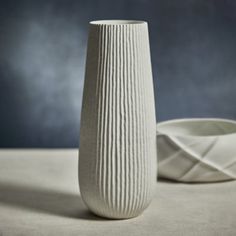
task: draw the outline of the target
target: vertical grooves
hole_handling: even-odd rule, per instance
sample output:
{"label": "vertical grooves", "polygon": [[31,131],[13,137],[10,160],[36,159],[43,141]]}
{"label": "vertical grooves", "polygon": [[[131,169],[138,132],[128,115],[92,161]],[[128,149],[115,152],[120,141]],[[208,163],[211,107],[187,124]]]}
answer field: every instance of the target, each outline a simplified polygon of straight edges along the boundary
{"label": "vertical grooves", "polygon": [[112,78],[111,83],[112,81],[112,129],[111,133],[112,145],[112,152],[111,156],[112,168],[111,166],[112,182],[111,187],[112,191],[111,196],[113,206],[111,207],[116,208],[116,189],[115,178],[116,174],[115,161],[115,147],[116,143],[115,136],[116,138],[115,131],[115,127],[117,126],[116,121],[116,106],[115,101],[116,103],[116,96],[115,98],[116,93],[116,89],[115,74],[116,71],[114,69],[116,61],[115,52],[115,44],[114,42],[116,38],[116,32],[114,29],[114,27],[112,27],[112,33],[113,31],[112,38],[112,58],[111,62]]}
{"label": "vertical grooves", "polygon": [[[143,162],[142,173],[144,181],[143,184],[143,192],[142,205],[140,206],[144,207],[146,200],[147,184],[145,184],[147,180],[146,177],[147,176],[146,165],[147,159],[146,161],[147,156],[146,149],[146,122],[145,118],[146,114],[146,110],[145,109],[148,104],[146,104],[145,99],[145,93],[144,95],[145,86],[144,82],[145,74],[143,70],[143,66],[141,66],[140,79],[142,90],[142,97],[141,101],[142,105],[142,123],[141,125],[143,133],[142,136],[143,149],[142,147],[143,156],[142,158]],[[143,37],[141,41],[140,39],[140,48],[143,59],[144,59],[143,44]],[[140,28],[140,38],[141,40],[141,35],[143,35],[142,28]]]}
{"label": "vertical grooves", "polygon": [[[138,149],[139,145],[137,146],[138,133],[139,129],[138,127],[139,121],[138,109],[133,109],[133,115],[135,122],[136,120],[136,126],[133,122],[133,140],[134,144],[133,149],[133,154],[135,158],[135,176],[134,174],[135,182],[135,188],[134,195],[135,197],[134,212],[136,212],[138,207],[138,199],[139,199],[138,195],[140,190],[139,185],[140,187],[140,180],[139,176],[140,176],[137,170],[140,170],[139,163]],[[137,41],[133,40],[137,37],[137,28],[138,27],[134,26],[132,31],[133,37],[132,54],[133,52],[133,68],[137,68],[138,63],[137,62]],[[133,88],[133,102],[135,105],[136,108],[137,106],[138,96],[137,89],[134,88],[134,86],[132,86]],[[137,79],[137,75],[136,70],[133,70],[133,83],[138,82],[134,81]]]}
{"label": "vertical grooves", "polygon": [[102,106],[103,110],[102,111],[103,119],[101,119],[102,130],[101,135],[102,133],[101,147],[103,151],[102,150],[102,154],[101,158],[103,163],[102,173],[101,173],[103,177],[102,187],[103,189],[103,197],[106,202],[108,201],[107,192],[107,184],[108,180],[107,175],[107,160],[108,156],[106,154],[106,146],[102,144],[106,143],[106,136],[105,131],[107,128],[107,109],[106,105],[105,100],[107,96],[105,96],[105,92],[107,91],[107,79],[104,79],[108,77],[108,74],[106,69],[108,68],[108,48],[107,50],[108,40],[107,28],[108,27],[104,26],[105,39],[104,52],[104,63],[105,61],[104,70],[104,75],[103,82],[103,86],[101,94],[102,98]]}
{"label": "vertical grooves", "polygon": [[[100,146],[101,140],[101,110],[102,96],[98,95],[101,94],[102,90],[102,85],[104,81],[102,79],[104,76],[104,45],[105,43],[103,39],[104,30],[103,27],[99,27],[98,30],[98,68],[97,79],[96,94],[98,111],[97,114],[98,119],[97,120],[96,149],[97,156],[101,156],[102,155],[101,151],[101,144]],[[102,166],[103,162],[97,158],[95,158],[96,164],[95,170],[96,184],[98,191],[99,198],[104,196],[102,190],[102,188],[100,188],[102,180],[102,174],[101,176]]]}
{"label": "vertical grooves", "polygon": [[[106,76],[105,66],[107,62],[106,61],[106,50],[104,50],[107,42],[106,41],[105,36],[104,38],[105,32],[104,27],[100,27],[99,30],[99,36],[98,34],[99,42],[99,48],[98,73],[99,77],[98,80],[99,82],[97,88],[97,97],[96,95],[98,102],[98,117],[97,138],[96,142],[97,148],[97,155],[100,156],[104,156],[105,150],[104,152],[103,146],[99,145],[103,142],[104,136],[104,125],[105,125],[102,121],[103,116],[102,118],[101,114],[104,113],[104,109],[106,108],[104,103],[103,92],[105,86],[105,82],[107,82],[102,79]],[[96,182],[98,186],[102,186],[104,185],[105,177],[102,173],[102,171],[106,168],[105,164],[107,164],[102,160],[98,160],[100,159],[96,158],[96,175],[94,176],[97,176]],[[99,192],[99,196],[103,197],[107,194],[105,194],[105,190],[104,188],[100,188],[98,187]]]}
{"label": "vertical grooves", "polygon": [[[142,199],[141,206],[143,207],[145,202],[146,188],[145,181],[146,183],[146,174],[145,176],[146,171],[144,171],[146,168],[146,160],[144,160],[145,152],[145,122],[144,115],[145,117],[144,110],[144,99],[145,99],[144,95],[143,78],[143,66],[140,66],[140,85],[142,89],[141,90],[141,110],[142,120],[140,128],[142,131],[142,136],[141,134],[142,140],[142,145],[143,143],[142,152],[142,169],[143,187],[142,185],[143,193],[141,199]],[[142,29],[140,27],[139,31],[139,35],[140,51],[143,59],[143,57],[142,42],[141,37],[142,33]]]}
{"label": "vertical grooves", "polygon": [[[134,109],[131,109],[130,118],[130,129],[131,127],[130,133],[131,139],[130,146],[131,152],[130,156],[131,156],[134,158],[133,163],[130,159],[131,171],[131,181],[133,181],[131,192],[132,199],[131,204],[131,208],[133,212],[136,201],[136,197],[135,199],[136,193],[136,191],[137,179],[135,175],[136,165],[137,162],[135,152],[135,138],[134,127],[134,123],[136,123],[134,113]],[[130,39],[130,45],[129,50],[130,60],[129,67],[131,68],[135,68],[134,65],[134,57],[135,59],[133,52],[134,54],[133,46],[134,42],[133,27],[129,29]],[[131,69],[130,72],[130,97],[130,102],[134,107],[136,106],[134,98],[134,86],[132,86],[134,83],[134,70]]]}
{"label": "vertical grooves", "polygon": [[[147,99],[146,88],[147,87],[144,80],[145,76],[145,72],[143,70],[142,73],[142,82],[144,94],[143,107],[144,121],[143,125],[144,129],[144,155],[145,155],[147,159],[144,163],[145,172],[144,170],[145,178],[145,182],[148,181],[148,177],[149,173],[147,166],[148,166],[148,161],[150,157],[149,154],[149,150],[147,150],[147,135],[150,135],[148,134],[147,133],[147,113],[149,104]],[[142,43],[141,47],[143,52],[142,54],[145,60],[147,59],[146,56],[146,48],[145,35],[144,38],[141,42],[143,42]],[[145,184],[145,191],[144,204],[148,203],[147,202],[149,185]],[[144,34],[143,29],[141,29],[142,33],[143,36]],[[143,66],[142,69],[144,69]],[[145,105],[146,103],[146,107]]]}
{"label": "vertical grooves", "polygon": [[121,193],[121,207],[122,211],[124,208],[125,194],[124,196],[126,189],[124,183],[124,178],[125,168],[124,163],[125,159],[124,140],[124,129],[125,131],[124,122],[124,115],[125,111],[124,102],[124,94],[122,93],[121,92],[124,87],[125,70],[124,69],[124,30],[122,25],[121,36],[121,42],[120,40],[121,48],[121,56],[120,54],[121,61],[121,68],[123,68],[123,70],[121,70],[121,85],[119,93],[121,98],[121,111],[120,120],[121,118],[120,126],[121,144],[121,157],[120,155],[121,161],[121,185],[120,189]]}
{"label": "vertical grooves", "polygon": [[[130,62],[131,64],[132,57],[130,53],[130,42],[132,39],[130,35],[130,30],[127,30],[126,34],[127,38],[127,48],[126,52],[127,58],[127,64],[126,62],[127,68],[127,102],[129,107],[127,111],[127,121],[128,127],[127,131],[128,136],[127,145],[127,149],[128,173],[128,177],[127,181],[128,183],[132,183],[129,187],[127,193],[129,201],[128,202],[128,207],[127,212],[128,210],[128,215],[130,215],[132,208],[132,202],[134,201],[133,196],[133,186],[134,184],[132,176],[133,169],[132,168],[134,161],[133,159],[132,162],[130,158],[132,155],[132,143],[131,145],[132,139],[132,129],[131,113],[130,104],[133,104],[131,100],[132,96],[131,83],[132,78],[131,74],[132,68]],[[129,29],[129,26],[126,27]]]}
{"label": "vertical grooves", "polygon": [[[114,184],[116,184],[115,187],[115,198],[116,198],[115,203],[115,207],[118,211],[122,210],[120,208],[120,196],[119,192],[120,186],[120,177],[119,179],[120,173],[120,162],[118,158],[118,154],[120,149],[119,140],[119,128],[118,130],[119,124],[119,118],[118,118],[120,113],[119,104],[119,93],[118,95],[120,81],[119,74],[119,68],[116,72],[114,80],[116,80],[116,86],[115,93],[114,93],[116,98],[115,103],[115,111],[116,121],[114,132],[115,132],[114,137],[115,135],[115,144],[116,142],[115,148],[115,152],[114,154],[116,169]],[[119,30],[119,26],[116,31],[115,41],[114,42],[115,54],[118,55],[119,55],[119,36],[120,31]],[[116,64],[118,69],[119,67],[119,60],[120,56],[116,57],[114,63],[114,68]]]}
{"label": "vertical grooves", "polygon": [[[96,156],[100,155],[99,154],[99,147],[100,147],[98,143],[100,130],[100,114],[99,116],[100,108],[100,100],[98,94],[100,93],[101,89],[100,90],[101,80],[101,63],[102,53],[103,51],[101,45],[102,47],[101,40],[101,28],[99,28],[97,29],[98,37],[98,69],[96,85],[96,94],[98,111],[97,118],[97,125],[96,142]],[[100,163],[96,157],[95,160],[95,176],[98,176],[99,174],[99,163]],[[96,186],[100,185],[99,184],[99,176],[96,181]],[[98,189],[99,193],[100,196],[100,189]]]}
{"label": "vertical grooves", "polygon": [[116,142],[117,144],[116,149],[117,177],[116,176],[117,182],[117,205],[118,212],[121,212],[122,210],[121,206],[121,202],[122,196],[121,198],[122,191],[120,191],[122,188],[121,183],[122,185],[122,170],[121,166],[122,161],[122,157],[118,158],[121,150],[121,140],[120,138],[121,134],[120,132],[121,122],[120,116],[121,118],[121,108],[120,110],[121,104],[121,97],[119,92],[121,87],[120,85],[121,83],[120,69],[121,65],[121,33],[120,26],[118,26],[117,29],[117,34],[118,32],[117,39],[118,42],[116,47],[117,49],[117,59],[118,57],[117,64],[117,84],[116,99],[117,113],[116,115],[120,118],[117,118],[118,123],[117,121],[116,131],[117,133],[116,138],[117,136]]}
{"label": "vertical grooves", "polygon": [[137,198],[137,204],[136,208],[138,208],[140,204],[141,197],[142,183],[142,173],[139,173],[139,171],[137,171],[138,170],[141,170],[141,162],[140,158],[141,150],[141,146],[140,137],[141,137],[140,128],[140,91],[141,93],[139,81],[140,80],[139,75],[139,66],[140,66],[138,54],[139,48],[138,29],[135,25],[135,39],[136,37],[135,45],[135,62],[136,62],[135,66],[136,70],[134,70],[136,82],[136,86],[138,86],[134,89],[136,94],[135,98],[137,106],[136,104],[136,108],[135,110],[136,114],[136,141],[135,139],[137,146],[136,152],[137,164],[137,169],[136,171],[137,173],[138,178],[137,179]]}
{"label": "vertical grooves", "polygon": [[[86,122],[96,119],[95,124],[97,125],[95,138],[89,136],[86,142],[91,141],[90,150],[83,148],[85,143],[81,142],[80,151],[84,155],[80,158],[81,166],[86,162],[94,161],[95,173],[91,173],[92,169],[87,171],[88,174],[80,175],[80,178],[89,178],[91,185],[85,187],[87,196],[82,192],[83,197],[90,209],[96,213],[107,217],[116,218],[128,218],[139,214],[146,206],[150,201],[150,188],[152,165],[152,159],[150,155],[154,154],[153,147],[150,143],[154,143],[155,135],[155,131],[150,130],[149,122],[155,120],[149,117],[156,113],[153,112],[154,106],[150,102],[148,96],[152,96],[150,89],[151,72],[148,58],[149,54],[146,45],[148,42],[146,24],[122,24],[120,25],[92,25],[97,30],[92,30],[90,37],[96,37],[97,49],[97,71],[94,71],[86,80],[95,83],[95,90],[90,92],[89,96],[95,96],[94,102],[83,101],[89,112],[82,112],[82,119]],[[94,147],[96,157],[90,155]],[[93,51],[90,56],[92,59]]]}
{"label": "vertical grooves", "polygon": [[124,95],[124,127],[125,125],[124,133],[124,137],[125,163],[125,167],[124,180],[125,188],[124,211],[126,215],[129,207],[128,202],[128,196],[129,184],[130,184],[128,180],[129,169],[128,168],[128,131],[127,133],[128,125],[128,121],[127,117],[128,109],[128,103],[127,99],[128,95],[127,80],[127,50],[126,46],[127,42],[127,25],[125,25],[124,28],[123,33],[124,41],[123,41],[125,46],[124,46],[123,50],[124,56],[124,79],[123,77],[124,83],[123,91]]}
{"label": "vertical grooves", "polygon": [[[150,96],[154,101],[154,97],[153,82],[151,78],[151,80],[147,82],[147,86],[145,86],[145,90],[146,92],[145,97],[147,101],[146,102],[148,105],[148,110],[152,111],[151,110],[153,109],[155,112],[155,107],[151,108],[154,103],[152,104],[151,105],[149,101],[151,101]],[[145,52],[145,59],[147,62],[147,66],[151,67],[150,68],[147,72],[149,77],[152,78],[152,76],[150,55],[151,54],[147,53],[150,50],[149,45],[149,37],[147,33],[144,38],[144,49],[146,49]],[[156,123],[156,122],[155,118],[154,121],[152,118],[153,116],[146,116],[146,126],[147,126],[146,130],[153,129],[151,124],[154,122]],[[150,157],[147,160],[147,169],[149,165],[150,166],[152,167],[152,153],[150,150],[152,149],[148,149],[147,151],[147,155]],[[152,192],[153,182],[152,182],[146,187],[148,188],[147,193],[147,197],[145,198],[148,198],[148,196],[152,196]],[[147,179],[152,179],[152,177],[156,178],[155,175],[153,177],[151,171],[148,171],[147,174]],[[150,135],[151,134],[147,133],[146,138],[146,149],[148,144]],[[156,140],[154,144],[156,147]],[[149,92],[151,94],[148,96]],[[152,94],[153,92],[153,96],[152,98]],[[153,159],[156,160],[156,159],[157,158]]]}
{"label": "vertical grooves", "polygon": [[108,55],[107,66],[107,74],[106,78],[110,78],[105,80],[107,84],[104,96],[106,101],[106,119],[105,117],[106,125],[106,131],[105,129],[106,135],[105,134],[106,141],[103,143],[107,143],[109,145],[104,145],[104,147],[106,151],[104,158],[106,158],[107,167],[106,170],[106,194],[108,202],[108,205],[112,210],[111,205],[111,173],[110,175],[111,169],[111,142],[112,144],[111,135],[111,118],[110,113],[112,97],[111,90],[111,85],[112,81],[111,72],[112,68],[111,67],[111,55],[112,57],[111,50],[111,27],[107,27],[106,32],[107,30],[108,40],[108,44],[107,51]]}
{"label": "vertical grooves", "polygon": [[[142,144],[143,146],[143,126],[142,128],[143,120],[143,115],[142,98],[143,100],[142,93],[141,75],[142,69],[142,61],[140,57],[138,57],[138,86],[137,84],[139,91],[139,97],[138,102],[139,100],[139,106],[138,106],[140,117],[140,121],[138,125],[138,129],[140,130],[139,139],[139,157],[141,162],[140,165],[140,180],[141,178],[140,185],[140,190],[139,205],[142,206],[143,204],[144,194],[144,183],[143,170],[144,166],[143,151]],[[140,28],[138,28],[137,33],[137,40],[139,52],[143,57],[141,50],[140,31]]]}
{"label": "vertical grooves", "polygon": [[[100,81],[101,79],[99,93],[100,96],[98,96],[99,101],[99,105],[98,116],[100,117],[99,122],[99,126],[98,124],[99,130],[99,138],[97,141],[97,143],[99,151],[99,156],[102,157],[103,155],[103,146],[101,145],[103,136],[102,135],[103,128],[103,124],[101,120],[102,118],[101,113],[102,115],[104,107],[102,97],[103,99],[102,92],[104,88],[104,80],[101,78],[104,78],[105,74],[105,66],[104,66],[106,61],[105,58],[105,47],[106,43],[105,36],[105,32],[104,27],[101,27],[101,39],[102,37],[101,44],[102,44],[101,55],[102,60],[101,67],[101,74]],[[104,168],[104,163],[102,159],[100,159],[96,158],[100,165],[98,177],[99,181],[99,186],[101,186],[100,188],[98,187],[100,191],[100,196],[101,194],[103,199],[105,195],[103,184],[102,184],[104,180],[104,175],[102,175],[102,172]]]}
{"label": "vertical grooves", "polygon": [[115,189],[114,177],[115,173],[114,162],[114,144],[115,146],[114,137],[114,131],[116,116],[114,112],[115,105],[114,107],[115,97],[114,98],[115,93],[115,90],[116,84],[114,80],[114,69],[113,71],[114,65],[114,44],[115,32],[113,28],[114,27],[110,27],[110,37],[111,41],[110,43],[111,47],[111,51],[110,53],[111,57],[110,66],[111,73],[110,78],[110,88],[111,98],[109,99],[110,109],[109,109],[111,117],[110,116],[110,121],[109,126],[110,124],[109,134],[109,138],[111,142],[110,159],[110,167],[111,165],[110,172],[111,172],[109,176],[110,176],[111,181],[110,182],[110,198],[112,209],[114,209],[115,205],[114,193]]}

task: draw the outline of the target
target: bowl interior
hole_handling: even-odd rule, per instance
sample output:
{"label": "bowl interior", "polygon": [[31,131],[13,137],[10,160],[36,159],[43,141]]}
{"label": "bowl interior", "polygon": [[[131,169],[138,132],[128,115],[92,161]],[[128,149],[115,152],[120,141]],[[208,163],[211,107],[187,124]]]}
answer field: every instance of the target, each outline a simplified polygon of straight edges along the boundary
{"label": "bowl interior", "polygon": [[178,120],[173,120],[162,122],[157,125],[157,132],[160,133],[168,134],[173,135],[178,135],[199,136],[214,136],[225,135],[229,134],[236,133],[236,122],[232,120],[220,119],[180,119]]}

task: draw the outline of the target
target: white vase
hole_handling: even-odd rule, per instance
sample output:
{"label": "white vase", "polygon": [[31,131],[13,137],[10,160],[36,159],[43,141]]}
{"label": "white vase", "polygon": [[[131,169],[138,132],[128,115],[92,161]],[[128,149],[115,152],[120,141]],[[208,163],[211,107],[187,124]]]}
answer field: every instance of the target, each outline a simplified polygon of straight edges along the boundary
{"label": "white vase", "polygon": [[158,170],[159,176],[177,181],[186,182],[210,182],[230,180],[236,179],[236,122],[231,120],[211,118],[204,118],[200,119],[186,119],[174,120],[158,123],[157,128],[158,165]]}
{"label": "white vase", "polygon": [[85,79],[81,120],[80,139],[79,172],[79,181],[82,199],[91,211],[100,216],[119,219],[135,217],[141,213],[150,203],[155,185],[156,177],[156,133],[154,97],[147,22],[140,21],[110,20],[112,21],[95,21],[90,23],[86,67],[86,74]]}

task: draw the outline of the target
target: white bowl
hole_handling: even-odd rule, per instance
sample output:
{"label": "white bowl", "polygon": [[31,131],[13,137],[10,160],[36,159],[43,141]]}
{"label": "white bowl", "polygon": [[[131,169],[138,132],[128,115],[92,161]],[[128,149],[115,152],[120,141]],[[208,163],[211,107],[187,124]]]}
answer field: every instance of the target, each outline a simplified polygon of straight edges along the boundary
{"label": "white bowl", "polygon": [[183,182],[209,182],[231,180],[236,179],[236,121],[224,119],[206,118],[202,118],[198,119],[185,119],[173,120],[157,123],[157,133],[158,173],[159,177],[166,178]]}

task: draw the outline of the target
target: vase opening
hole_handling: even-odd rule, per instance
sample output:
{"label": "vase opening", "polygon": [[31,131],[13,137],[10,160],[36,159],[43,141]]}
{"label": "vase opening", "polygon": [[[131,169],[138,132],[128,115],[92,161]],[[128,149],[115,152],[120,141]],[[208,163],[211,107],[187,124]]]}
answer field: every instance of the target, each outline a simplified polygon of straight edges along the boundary
{"label": "vase opening", "polygon": [[191,118],[189,119],[179,119],[162,122],[161,123],[157,125],[157,132],[159,133],[171,135],[188,136],[200,136],[198,137],[216,136],[227,135],[236,133],[236,121],[224,119],[210,118],[201,118],[197,119]]}
{"label": "vase opening", "polygon": [[93,25],[126,25],[141,24],[146,24],[146,22],[145,21],[137,20],[99,20],[95,21],[91,21],[90,24]]}

